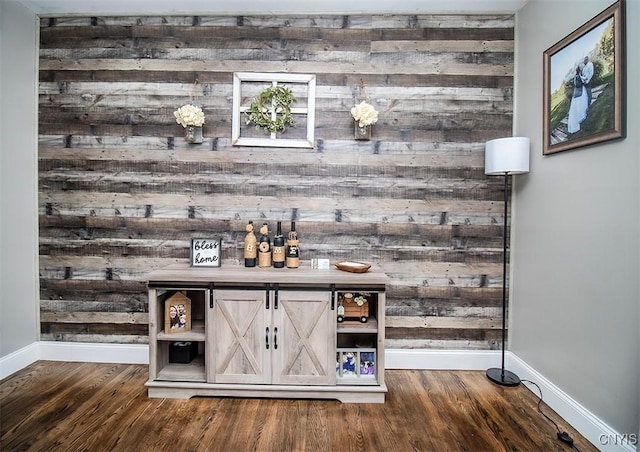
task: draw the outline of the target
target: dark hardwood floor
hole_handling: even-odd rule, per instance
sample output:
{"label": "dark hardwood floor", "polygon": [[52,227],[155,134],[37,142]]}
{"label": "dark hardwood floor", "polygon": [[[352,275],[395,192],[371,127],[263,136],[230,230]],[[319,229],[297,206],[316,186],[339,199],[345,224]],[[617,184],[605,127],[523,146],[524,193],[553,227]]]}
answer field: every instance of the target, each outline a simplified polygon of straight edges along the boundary
{"label": "dark hardwood floor", "polygon": [[[38,361],[0,382],[0,450],[5,451],[202,451],[523,451],[569,451],[571,447],[557,440],[555,427],[537,411],[537,397],[524,387],[502,388],[488,381],[482,371],[454,371],[386,370],[389,391],[385,404],[343,404],[338,401],[265,399],[201,398],[187,400],[149,399],[144,385],[148,376],[146,365],[77,363]],[[578,449],[583,452],[598,450],[542,403],[542,409],[572,436]]]}

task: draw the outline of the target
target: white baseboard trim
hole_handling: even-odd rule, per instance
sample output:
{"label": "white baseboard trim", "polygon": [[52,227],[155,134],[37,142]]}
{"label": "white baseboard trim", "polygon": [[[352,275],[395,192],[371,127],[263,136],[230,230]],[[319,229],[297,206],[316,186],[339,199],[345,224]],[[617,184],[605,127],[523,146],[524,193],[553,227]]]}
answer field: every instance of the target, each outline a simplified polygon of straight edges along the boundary
{"label": "white baseboard trim", "polygon": [[436,370],[482,370],[501,365],[501,355],[500,351],[473,350],[440,350],[418,349],[385,349],[385,369],[413,369]]}
{"label": "white baseboard trim", "polygon": [[149,347],[145,344],[117,344],[95,343],[80,343],[45,341],[40,341],[40,359],[45,360],[79,362],[113,363],[132,364],[149,364]]}
{"label": "white baseboard trim", "polygon": [[[569,424],[601,451],[605,452],[614,451],[622,451],[633,452],[637,451],[638,437],[623,436],[605,423],[567,394],[513,353],[507,351],[505,368],[515,373],[522,379],[530,380],[539,385],[542,391],[544,402],[563,418]],[[527,383],[522,383],[538,397],[539,393],[535,387]]]}
{"label": "white baseboard trim", "polygon": [[31,364],[39,359],[39,342],[34,342],[34,343],[0,358],[0,380],[5,378]]}
{"label": "white baseboard trim", "polygon": [[139,364],[149,364],[149,347],[145,344],[115,344],[39,341],[0,358],[0,380],[5,378],[31,364],[39,360],[106,363]]}
{"label": "white baseboard trim", "polygon": [[[624,437],[606,424],[513,353],[507,352],[505,356],[506,368],[517,374],[520,378],[536,382],[543,392],[543,401],[585,437],[603,452],[615,451],[636,452],[637,448],[628,437]],[[149,350],[147,344],[115,344],[52,342],[41,341],[34,343],[0,359],[0,380],[38,360],[139,364],[149,364]],[[385,352],[385,369],[464,370],[485,370],[492,367],[501,367],[501,351],[388,349]],[[538,396],[537,389],[524,385]]]}

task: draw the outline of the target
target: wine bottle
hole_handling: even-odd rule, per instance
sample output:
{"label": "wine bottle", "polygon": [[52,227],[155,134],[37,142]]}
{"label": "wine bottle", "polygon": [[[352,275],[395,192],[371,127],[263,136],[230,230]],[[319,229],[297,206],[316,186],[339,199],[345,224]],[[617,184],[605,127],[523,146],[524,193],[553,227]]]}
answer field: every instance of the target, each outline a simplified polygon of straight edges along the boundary
{"label": "wine bottle", "polygon": [[254,231],[253,221],[249,221],[245,229],[247,233],[244,240],[244,257],[245,267],[255,267],[257,262],[257,240]]}
{"label": "wine bottle", "polygon": [[284,238],[282,234],[281,221],[278,221],[277,224],[276,234],[274,238],[272,252],[273,268],[284,268],[285,264],[285,242]]}
{"label": "wine bottle", "polygon": [[289,268],[299,268],[299,242],[295,226],[295,222],[293,220],[291,223],[291,229],[289,233],[287,241],[286,256],[286,266]]}
{"label": "wine bottle", "polygon": [[268,224],[264,223],[260,230],[261,235],[259,239],[258,248],[258,267],[263,268],[271,267],[272,261],[272,255],[271,244],[270,239],[268,235]]}

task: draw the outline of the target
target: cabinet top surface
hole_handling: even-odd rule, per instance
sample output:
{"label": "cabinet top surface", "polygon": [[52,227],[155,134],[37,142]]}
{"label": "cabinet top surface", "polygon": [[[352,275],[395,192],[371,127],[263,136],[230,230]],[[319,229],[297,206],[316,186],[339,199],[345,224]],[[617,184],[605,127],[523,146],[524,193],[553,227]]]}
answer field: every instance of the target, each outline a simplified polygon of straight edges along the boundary
{"label": "cabinet top surface", "polygon": [[389,278],[378,266],[374,265],[365,273],[352,273],[339,270],[333,266],[329,269],[312,269],[309,262],[301,262],[300,268],[293,269],[287,268],[278,269],[274,268],[247,268],[241,265],[224,264],[220,267],[193,267],[187,262],[174,264],[152,271],[147,278],[149,285],[192,283],[265,284],[318,285],[336,284],[341,286],[360,285],[383,286],[389,282]]}

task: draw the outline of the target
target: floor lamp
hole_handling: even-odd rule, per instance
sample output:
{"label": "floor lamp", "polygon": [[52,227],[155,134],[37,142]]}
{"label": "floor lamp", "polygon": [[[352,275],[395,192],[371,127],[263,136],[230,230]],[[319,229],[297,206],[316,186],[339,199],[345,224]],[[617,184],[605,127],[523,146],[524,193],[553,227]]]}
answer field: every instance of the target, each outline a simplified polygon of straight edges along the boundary
{"label": "floor lamp", "polygon": [[506,318],[506,291],[507,269],[507,242],[508,184],[509,175],[529,173],[529,154],[530,142],[529,138],[519,137],[510,137],[491,140],[485,143],[485,175],[504,175],[504,218],[503,241],[503,266],[502,289],[502,357],[501,368],[491,368],[486,371],[487,378],[497,384],[504,386],[516,386],[520,384],[520,379],[516,374],[505,369]]}

